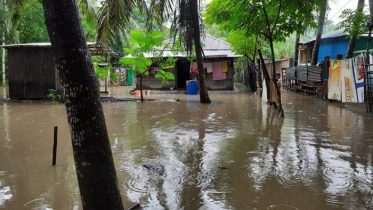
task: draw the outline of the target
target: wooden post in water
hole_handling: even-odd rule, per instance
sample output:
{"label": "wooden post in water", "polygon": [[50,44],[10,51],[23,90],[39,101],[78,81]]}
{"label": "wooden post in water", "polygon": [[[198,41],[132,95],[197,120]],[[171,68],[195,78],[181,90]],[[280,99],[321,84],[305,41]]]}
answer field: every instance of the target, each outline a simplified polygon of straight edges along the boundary
{"label": "wooden post in water", "polygon": [[54,137],[53,152],[53,158],[52,165],[56,165],[56,161],[57,145],[57,140],[58,128],[56,125],[54,128]]}

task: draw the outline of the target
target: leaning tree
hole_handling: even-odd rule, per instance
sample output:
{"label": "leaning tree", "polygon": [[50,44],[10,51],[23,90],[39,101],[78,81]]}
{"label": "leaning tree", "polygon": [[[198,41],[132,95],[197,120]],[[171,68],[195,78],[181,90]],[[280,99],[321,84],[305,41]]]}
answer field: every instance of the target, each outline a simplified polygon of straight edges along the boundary
{"label": "leaning tree", "polygon": [[318,28],[314,45],[312,53],[311,65],[315,65],[317,64],[318,56],[319,49],[321,41],[321,37],[323,32],[326,15],[327,7],[327,0],[324,0],[323,5],[321,5],[321,8],[318,17]]}
{"label": "leaning tree", "polygon": [[[84,32],[79,13],[78,3],[82,5],[83,9],[89,14],[94,14],[94,10],[89,0],[42,0],[46,26],[52,46],[56,66],[59,71],[61,82],[65,90],[65,105],[69,123],[75,163],[83,209],[124,209],[122,203],[121,195],[119,190],[113,158],[103,112],[102,105],[99,99],[99,89],[97,80],[84,34]],[[10,11],[10,15],[16,14],[28,0],[5,0]]]}
{"label": "leaning tree", "polygon": [[43,5],[46,25],[49,34],[55,60],[56,66],[59,71],[62,84],[65,90],[65,103],[71,135],[75,164],[79,186],[83,209],[124,209],[118,185],[116,173],[104,116],[102,105],[99,99],[99,89],[97,80],[84,34],[83,27],[79,15],[78,5],[76,0],[44,0]]}
{"label": "leaning tree", "polygon": [[282,116],[284,115],[281,100],[281,94],[276,81],[276,68],[275,61],[274,42],[284,42],[286,37],[295,32],[303,33],[306,26],[315,26],[314,19],[312,13],[314,10],[318,11],[320,7],[320,0],[312,0],[308,1],[298,0],[250,0],[246,1],[234,0],[214,0],[207,6],[206,19],[207,23],[214,23],[219,25],[224,29],[230,31],[241,30],[248,35],[256,35],[263,37],[264,41],[268,42],[271,50],[272,70],[272,78],[276,90],[278,106],[278,109]]}

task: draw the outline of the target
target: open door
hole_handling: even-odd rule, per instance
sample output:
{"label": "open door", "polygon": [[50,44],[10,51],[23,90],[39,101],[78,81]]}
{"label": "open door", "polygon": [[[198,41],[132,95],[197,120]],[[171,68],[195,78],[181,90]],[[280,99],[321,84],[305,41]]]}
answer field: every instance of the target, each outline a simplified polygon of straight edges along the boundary
{"label": "open door", "polygon": [[186,60],[181,60],[183,61],[179,61],[177,65],[177,80],[178,84],[177,88],[181,89],[185,89],[186,87],[186,81],[189,80],[190,74],[189,68],[190,66],[190,62]]}

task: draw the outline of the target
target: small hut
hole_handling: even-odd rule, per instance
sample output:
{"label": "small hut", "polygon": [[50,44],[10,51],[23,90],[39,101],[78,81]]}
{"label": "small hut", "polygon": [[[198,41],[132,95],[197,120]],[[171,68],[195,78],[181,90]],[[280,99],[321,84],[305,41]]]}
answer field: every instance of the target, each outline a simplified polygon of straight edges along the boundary
{"label": "small hut", "polygon": [[[233,66],[239,55],[235,55],[232,51],[232,47],[229,43],[207,34],[200,40],[203,44],[203,54],[204,52],[203,62],[205,70],[206,82],[208,90],[233,90],[234,86],[233,76],[234,74],[234,70]],[[170,70],[175,76],[175,80],[171,80],[166,84],[162,84],[161,79],[155,77],[160,68],[154,65],[148,76],[144,78],[142,84],[144,89],[156,89],[160,90],[179,89],[186,89],[186,86],[189,80],[195,80],[199,77],[197,75],[196,62],[190,62],[185,54],[178,54],[169,49],[164,49],[164,57],[174,57],[178,59],[174,68]],[[226,65],[226,69],[222,71],[224,62]],[[139,80],[136,85],[139,89]],[[146,55],[146,57],[152,57],[152,55]]]}
{"label": "small hut", "polygon": [[[60,82],[58,71],[56,67],[52,50],[50,43],[29,43],[25,44],[17,44],[0,46],[8,50],[8,65],[9,97],[12,99],[45,99],[49,93],[49,89],[55,89],[57,93],[62,94],[63,92],[63,88]],[[99,55],[107,55],[111,53],[109,49],[104,44],[89,42],[87,44],[92,56]]]}

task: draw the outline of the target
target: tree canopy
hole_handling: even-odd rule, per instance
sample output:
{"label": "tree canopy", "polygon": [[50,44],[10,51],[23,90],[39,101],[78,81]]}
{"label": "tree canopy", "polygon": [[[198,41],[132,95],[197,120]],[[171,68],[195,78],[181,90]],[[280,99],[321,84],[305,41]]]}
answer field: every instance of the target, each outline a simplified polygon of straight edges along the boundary
{"label": "tree canopy", "polygon": [[205,22],[212,24],[219,24],[220,27],[225,30],[232,31],[239,30],[244,32],[248,35],[251,34],[263,36],[265,39],[273,38],[273,41],[284,41],[288,36],[294,32],[298,32],[303,33],[306,26],[317,26],[314,21],[313,12],[319,10],[318,6],[320,2],[316,0],[311,1],[293,0],[271,0],[267,1],[259,0],[242,1],[236,0],[213,0],[209,5],[208,3],[205,18],[206,16]]}

